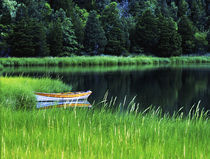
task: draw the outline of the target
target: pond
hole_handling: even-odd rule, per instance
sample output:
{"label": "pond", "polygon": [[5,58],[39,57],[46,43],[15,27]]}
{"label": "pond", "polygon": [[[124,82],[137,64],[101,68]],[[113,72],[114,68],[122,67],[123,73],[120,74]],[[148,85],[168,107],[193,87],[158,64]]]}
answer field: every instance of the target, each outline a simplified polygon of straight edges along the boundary
{"label": "pond", "polygon": [[164,112],[171,113],[177,111],[181,108],[183,112],[189,112],[193,105],[197,106],[200,101],[200,109],[209,110],[210,106],[210,66],[202,66],[170,66],[148,67],[144,66],[134,67],[129,66],[123,67],[97,68],[70,68],[72,67],[64,68],[54,67],[48,68],[39,67],[27,68],[7,68],[1,73],[2,75],[13,76],[20,75],[34,77],[50,76],[52,78],[60,78],[65,83],[72,85],[74,91],[83,91],[90,90],[93,92],[89,99],[90,103],[100,103],[104,98],[106,93],[108,102],[116,97],[116,106],[112,109],[116,109],[120,104],[125,106],[122,108],[126,109],[130,101],[134,100],[134,102],[139,103],[139,108],[144,111],[148,106],[160,107]]}

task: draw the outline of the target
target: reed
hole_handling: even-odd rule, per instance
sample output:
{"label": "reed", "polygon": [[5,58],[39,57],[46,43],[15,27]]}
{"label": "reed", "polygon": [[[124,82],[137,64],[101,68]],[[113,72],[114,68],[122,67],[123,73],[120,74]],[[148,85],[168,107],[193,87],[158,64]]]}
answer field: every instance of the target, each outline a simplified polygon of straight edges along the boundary
{"label": "reed", "polygon": [[67,91],[71,90],[71,86],[69,86],[63,83],[59,80],[53,80],[49,78],[43,78],[37,79],[26,77],[0,77],[0,102],[6,106],[11,107],[15,109],[20,108],[25,108],[27,109],[35,107],[36,103],[36,98],[35,100],[34,92],[56,92]]}
{"label": "reed", "polygon": [[197,159],[207,159],[210,157],[209,152],[210,123],[207,114],[203,112],[199,113],[190,114],[186,117],[179,115],[175,115],[171,117],[167,116],[161,116],[160,111],[154,110],[147,111],[146,113],[130,113],[112,112],[105,109],[81,109],[75,108],[67,110],[63,109],[59,109],[38,111],[12,111],[11,109],[1,108],[2,113],[1,118],[1,127],[2,133],[1,142],[1,158],[57,158],[103,158],[126,158],[131,159],[146,158],[181,159],[186,158]]}
{"label": "reed", "polygon": [[[199,103],[196,109],[191,110],[187,116],[183,116],[182,112],[176,113],[172,116],[162,114],[160,109],[155,110],[150,108],[142,112],[138,112],[138,105],[131,101],[129,105],[131,111],[123,112],[121,109],[113,111],[109,109],[115,105],[115,101],[107,101],[106,98],[98,105],[93,105],[93,109],[87,109],[81,108],[41,110],[11,109],[8,104],[15,98],[9,98],[12,94],[4,93],[3,95],[5,99],[1,100],[0,104],[1,126],[1,158],[41,158],[45,159],[60,158],[87,158],[103,158],[127,158],[133,159],[146,158],[181,159],[185,158],[198,159],[206,159],[210,158],[209,150],[210,150],[209,140],[210,136],[210,125],[208,116],[208,112],[205,112],[199,109]],[[8,77],[0,77],[1,93],[4,91],[9,92],[8,88],[13,92],[14,96],[18,95],[14,89],[14,85],[21,89],[18,93],[26,91],[22,88],[28,88],[29,90],[46,91],[54,91],[65,90],[67,86],[62,83],[48,79],[35,79],[19,77],[12,78]],[[51,83],[43,89],[42,87],[44,82],[46,85],[49,81]],[[33,103],[27,102],[28,106]]]}
{"label": "reed", "polygon": [[3,70],[3,66],[4,65],[0,64],[0,71]]}
{"label": "reed", "polygon": [[52,58],[54,57],[38,58],[0,58],[0,64],[1,64],[6,67],[11,66],[84,66],[89,66],[87,67],[94,66],[112,66],[131,65],[150,65],[171,64],[190,64],[194,63],[197,64],[206,63],[210,63],[210,57],[203,56],[185,57],[179,57],[163,58],[148,56],[123,57],[109,56],[76,56],[74,57],[58,57]]}

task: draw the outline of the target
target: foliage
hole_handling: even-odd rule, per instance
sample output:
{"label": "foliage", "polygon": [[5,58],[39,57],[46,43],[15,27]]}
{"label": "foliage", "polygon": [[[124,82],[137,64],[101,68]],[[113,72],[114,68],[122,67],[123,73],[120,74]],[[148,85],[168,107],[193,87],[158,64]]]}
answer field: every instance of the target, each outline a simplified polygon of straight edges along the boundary
{"label": "foliage", "polygon": [[66,16],[66,14],[64,10],[63,9],[58,9],[54,15],[54,19],[55,23],[57,21],[61,22],[61,26],[63,38],[63,53],[59,56],[71,56],[69,55],[74,54],[78,53],[79,48],[79,44],[78,44],[74,29],[71,18]]}
{"label": "foliage", "polygon": [[103,53],[104,49],[105,46],[107,42],[103,28],[102,28],[98,18],[97,17],[97,13],[95,11],[91,11],[89,15],[88,20],[85,27],[84,42],[84,47],[87,52],[93,55],[97,55],[98,54]]}
{"label": "foliage", "polygon": [[1,103],[8,106],[8,107],[12,107],[14,109],[18,109],[22,108],[26,109],[35,108],[36,104],[36,100],[35,97],[34,92],[55,92],[68,91],[72,88],[70,86],[66,85],[60,81],[58,80],[54,80],[47,78],[36,79],[20,77],[1,77],[0,80],[1,87],[0,92],[1,94],[0,99]]}
{"label": "foliage", "polygon": [[158,42],[158,36],[159,38],[158,31],[158,19],[154,16],[150,10],[148,10],[144,12],[142,16],[138,18],[137,24],[136,27],[136,38],[135,38],[138,43],[138,45],[142,47],[148,52],[152,52],[156,51],[157,46]]}
{"label": "foliage", "polygon": [[210,30],[209,30],[206,38],[208,42],[208,50],[210,53]]}
{"label": "foliage", "polygon": [[205,53],[207,51],[208,45],[207,36],[207,32],[196,32],[195,35],[195,40],[196,48],[196,52],[203,53]]}
{"label": "foliage", "polygon": [[158,50],[157,54],[160,56],[166,57],[171,56],[176,56],[181,55],[182,52],[181,47],[181,37],[178,32],[177,32],[175,23],[172,19],[168,19],[163,17],[159,17],[159,26],[160,32],[158,46]]}
{"label": "foliage", "polygon": [[182,16],[187,16],[188,14],[188,13],[189,9],[188,11],[189,5],[186,1],[187,0],[180,0],[178,3],[178,15],[181,19]]}
{"label": "foliage", "polygon": [[12,47],[11,46],[12,51],[11,55],[17,57],[31,57],[35,56],[35,44],[33,43],[33,39],[32,28],[33,26],[30,20],[28,19],[24,20],[22,20],[17,23],[14,27],[13,32],[11,35],[9,42]]}
{"label": "foliage", "polygon": [[115,2],[113,2],[106,6],[102,13],[101,20],[103,28],[104,29],[107,40],[107,44],[105,48],[105,53],[114,55],[118,55],[122,54],[125,50],[125,41],[123,29],[123,25],[120,18],[119,11],[117,8],[117,3]]}
{"label": "foliage", "polygon": [[[163,39],[170,36],[157,21],[161,14],[165,19],[165,24],[170,23],[171,19],[178,24],[177,29],[182,38],[182,46],[179,45],[179,41],[178,34],[174,31],[173,42],[170,48],[174,48],[176,50],[183,50],[184,54],[196,53],[201,54],[207,51],[206,41],[208,41],[208,36],[203,36],[203,33],[208,32],[210,19],[209,13],[210,13],[209,1],[205,0],[140,0],[61,0],[2,0],[0,3],[0,24],[8,27],[8,31],[2,33],[11,34],[15,35],[16,33],[13,34],[13,28],[17,28],[20,22],[24,20],[26,30],[27,31],[20,36],[22,43],[30,36],[34,39],[34,37],[42,37],[40,40],[40,46],[43,50],[47,50],[48,46],[52,46],[52,41],[48,40],[52,37],[51,33],[54,23],[60,23],[62,32],[62,40],[59,40],[55,45],[59,44],[58,46],[59,53],[54,53],[54,56],[69,56],[72,54],[87,54],[82,50],[87,50],[86,42],[91,40],[85,34],[85,29],[90,11],[96,11],[99,22],[102,26],[106,36],[107,42],[103,49],[100,51],[104,54],[121,55],[130,55],[130,53],[128,52],[137,53],[151,54],[159,56],[165,56],[166,53],[161,51],[165,50],[158,48],[158,43],[162,43],[161,46],[163,48]],[[13,52],[17,46],[15,46],[18,42],[12,42],[6,38],[0,37],[0,43],[1,51],[0,56],[14,56],[15,52]],[[24,56],[47,56],[49,55],[48,51],[34,52],[32,48],[30,54],[20,53]],[[35,31],[29,31],[33,21],[37,22]],[[48,39],[47,43],[42,40],[46,38]],[[38,35],[28,35],[33,33]],[[28,36],[27,38],[23,36],[24,34]],[[26,43],[30,44],[30,40]],[[174,53],[177,55],[181,53]]]}
{"label": "foliage", "polygon": [[179,30],[178,31],[182,37],[182,43],[183,53],[190,53],[194,52],[195,46],[195,37],[194,39],[195,30],[196,30],[194,26],[193,25],[192,21],[186,16],[182,16],[180,21],[178,25]]}
{"label": "foliage", "polygon": [[61,56],[63,52],[63,36],[61,24],[59,21],[58,19],[58,21],[53,23],[52,27],[51,27],[48,39],[50,50],[50,56]]}

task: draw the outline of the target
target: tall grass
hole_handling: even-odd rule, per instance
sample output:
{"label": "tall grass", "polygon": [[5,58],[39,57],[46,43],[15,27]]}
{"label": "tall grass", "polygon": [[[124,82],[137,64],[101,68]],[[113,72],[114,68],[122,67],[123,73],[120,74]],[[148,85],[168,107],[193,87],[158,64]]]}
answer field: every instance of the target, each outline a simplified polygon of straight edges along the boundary
{"label": "tall grass", "polygon": [[4,103],[2,104],[8,107],[19,108],[25,107],[23,108],[32,108],[36,105],[36,101],[35,97],[34,92],[55,92],[68,91],[72,88],[70,86],[66,85],[59,80],[53,80],[49,78],[45,78],[35,79],[27,77],[0,77],[0,103]]}
{"label": "tall grass", "polygon": [[112,66],[116,65],[120,66],[121,65],[145,65],[145,64],[149,65],[170,64],[181,64],[202,63],[210,63],[210,57],[201,56],[195,57],[179,57],[163,58],[147,56],[124,57],[109,56],[77,56],[73,57],[58,57],[54,58],[50,57],[42,58],[0,58],[0,63],[4,66],[103,66]]}
{"label": "tall grass", "polygon": [[210,150],[209,140],[210,136],[210,124],[206,114],[202,112],[200,115],[195,114],[185,118],[181,115],[172,117],[166,116],[160,116],[158,111],[150,111],[146,113],[129,113],[123,114],[119,112],[111,112],[105,109],[80,109],[76,108],[68,110],[61,109],[38,111],[14,111],[2,108],[1,126],[2,132],[1,143],[1,157],[4,158],[51,158],[69,158],[73,159],[84,158],[102,158],[117,158],[140,159],[138,158],[179,159],[187,158],[194,159],[208,159],[210,156],[209,150]]}
{"label": "tall grass", "polygon": [[[189,115],[184,117],[182,113],[178,113],[171,116],[163,115],[160,110],[149,109],[139,113],[135,108],[136,104],[131,102],[131,112],[113,111],[107,108],[114,106],[114,102],[103,101],[102,106],[98,107],[94,104],[93,109],[83,109],[79,108],[67,109],[37,110],[29,111],[22,109],[15,110],[7,107],[12,103],[16,96],[27,88],[31,90],[42,91],[56,91],[65,90],[66,86],[58,81],[53,81],[49,79],[35,79],[18,77],[14,78],[5,77],[0,78],[1,90],[5,99],[1,100],[0,104],[1,126],[1,158],[12,158],[16,159],[23,158],[41,158],[46,159],[69,158],[74,159],[83,158],[87,159],[92,158],[100,159],[115,158],[137,159],[141,158],[178,159],[188,158],[193,159],[206,159],[210,158],[210,146],[209,142],[210,134],[210,125],[207,112],[200,111],[198,106],[194,112],[189,112]],[[23,88],[16,93],[18,85]],[[42,88],[44,83],[47,85],[46,88]],[[13,93],[8,94],[10,89]],[[10,97],[14,94],[14,98]],[[15,84],[17,87],[13,88]]]}
{"label": "tall grass", "polygon": [[3,66],[4,65],[0,64],[0,71],[3,70]]}

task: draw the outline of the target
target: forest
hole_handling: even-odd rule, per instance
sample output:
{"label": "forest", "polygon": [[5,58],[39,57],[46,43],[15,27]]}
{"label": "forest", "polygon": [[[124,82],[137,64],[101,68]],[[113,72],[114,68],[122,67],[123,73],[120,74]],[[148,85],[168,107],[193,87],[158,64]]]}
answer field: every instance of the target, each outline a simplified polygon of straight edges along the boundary
{"label": "forest", "polygon": [[76,55],[113,55],[118,56],[141,55],[149,55],[163,57],[186,55],[192,54],[201,55],[207,54],[210,50],[210,0],[118,0],[0,0],[0,57],[44,57],[48,56],[55,57],[68,57]]}

